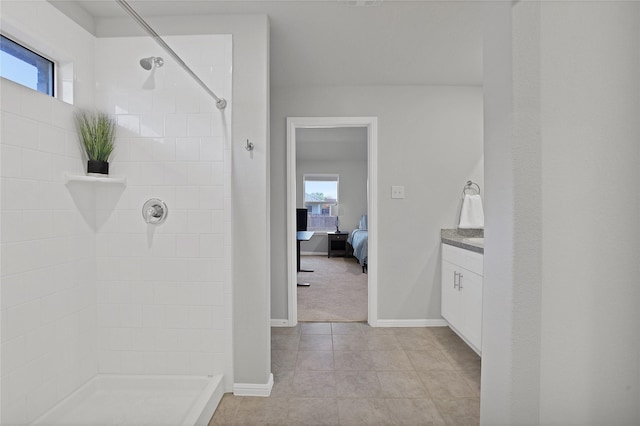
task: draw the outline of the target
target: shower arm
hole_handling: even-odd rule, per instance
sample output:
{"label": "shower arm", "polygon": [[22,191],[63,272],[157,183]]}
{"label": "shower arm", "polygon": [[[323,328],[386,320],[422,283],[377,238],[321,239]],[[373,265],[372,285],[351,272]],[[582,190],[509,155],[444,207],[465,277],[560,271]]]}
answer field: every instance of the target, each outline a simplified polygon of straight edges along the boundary
{"label": "shower arm", "polygon": [[223,98],[219,98],[188,66],[177,54],[155,31],[125,0],[113,0],[118,4],[157,42],[194,80],[216,101],[216,105],[218,109],[222,110],[227,106],[227,101]]}

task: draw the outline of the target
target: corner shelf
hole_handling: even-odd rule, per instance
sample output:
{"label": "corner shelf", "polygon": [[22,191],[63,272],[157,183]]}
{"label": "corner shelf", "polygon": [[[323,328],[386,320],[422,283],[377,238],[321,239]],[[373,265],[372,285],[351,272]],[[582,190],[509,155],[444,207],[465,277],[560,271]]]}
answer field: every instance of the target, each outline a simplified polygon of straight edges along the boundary
{"label": "corner shelf", "polygon": [[78,175],[67,173],[65,173],[65,184],[73,182],[82,182],[103,184],[120,185],[126,186],[126,176],[115,176],[99,177],[83,175]]}

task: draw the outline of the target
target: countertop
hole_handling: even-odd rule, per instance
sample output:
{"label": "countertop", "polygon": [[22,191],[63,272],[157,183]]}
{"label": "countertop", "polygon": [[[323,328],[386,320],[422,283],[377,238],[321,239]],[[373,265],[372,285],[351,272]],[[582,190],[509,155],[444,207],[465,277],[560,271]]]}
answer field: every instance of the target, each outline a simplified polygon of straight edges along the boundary
{"label": "countertop", "polygon": [[483,245],[467,242],[469,241],[463,241],[468,238],[473,238],[484,237],[484,229],[441,229],[441,242],[450,245],[475,252],[484,254],[484,249]]}

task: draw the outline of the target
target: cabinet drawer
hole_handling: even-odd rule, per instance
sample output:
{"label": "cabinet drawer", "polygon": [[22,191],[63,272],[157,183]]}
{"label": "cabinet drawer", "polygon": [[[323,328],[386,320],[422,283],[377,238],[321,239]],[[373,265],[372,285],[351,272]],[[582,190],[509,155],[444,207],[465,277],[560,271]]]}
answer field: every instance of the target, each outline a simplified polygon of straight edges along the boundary
{"label": "cabinet drawer", "polygon": [[457,247],[446,244],[442,244],[442,260],[446,261],[466,269],[479,275],[483,276],[483,255],[479,253],[474,252]]}
{"label": "cabinet drawer", "polygon": [[326,234],[328,235],[330,240],[333,241],[346,241],[348,235],[344,234]]}

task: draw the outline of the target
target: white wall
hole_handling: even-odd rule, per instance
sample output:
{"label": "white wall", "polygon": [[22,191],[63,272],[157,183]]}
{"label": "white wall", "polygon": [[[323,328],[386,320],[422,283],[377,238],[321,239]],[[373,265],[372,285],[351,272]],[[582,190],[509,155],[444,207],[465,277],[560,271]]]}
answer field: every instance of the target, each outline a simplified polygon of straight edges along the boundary
{"label": "white wall", "polygon": [[[483,186],[482,159],[482,91],[480,87],[461,87],[391,86],[359,87],[272,88],[272,120],[271,197],[273,210],[271,226],[272,244],[272,297],[271,318],[287,318],[285,175],[286,144],[285,119],[289,116],[377,116],[379,125],[379,253],[379,319],[440,319],[439,258],[440,229],[456,226],[461,189],[469,178]],[[407,197],[403,200],[390,200],[391,185],[405,185]]]}
{"label": "white wall", "polygon": [[[95,198],[91,187],[64,184],[64,172],[82,172],[81,155],[74,128],[74,106],[3,79],[0,83],[1,109],[0,173],[2,182],[1,219],[2,267],[0,293],[2,316],[1,356],[2,424],[25,424],[43,413],[97,372],[97,358],[94,214]],[[45,2],[3,2],[1,19],[3,32],[49,55],[56,61],[72,61],[76,74],[76,104],[91,106],[93,98],[93,73],[92,56],[94,38]]]}
{"label": "white wall", "polygon": [[[339,217],[340,231],[349,232],[358,226],[361,215],[367,212],[367,165],[366,157],[362,160],[343,161],[339,160],[327,161],[315,161],[309,160],[297,161],[296,167],[297,175],[298,204],[302,204],[303,190],[303,175],[308,174],[339,174],[339,192],[338,196],[339,202],[345,213]],[[315,233],[310,241],[301,243],[301,252],[327,253],[327,238],[326,233]],[[340,158],[339,149],[336,153],[336,158]]]}
{"label": "white wall", "polygon": [[[213,100],[149,37],[97,38],[96,45],[96,107],[115,117],[118,123],[116,149],[111,162],[111,174],[126,176],[126,188],[115,186],[99,188],[96,194],[98,304],[99,372],[117,374],[153,374],[232,375],[232,366],[224,363],[231,356],[232,304],[232,287],[226,272],[231,264],[230,159],[229,123],[232,111],[230,106],[223,111],[217,109]],[[166,41],[219,97],[231,98],[231,36],[165,36]],[[141,214],[143,204],[150,198],[159,198],[167,204],[169,212],[166,222],[158,226],[146,225]],[[144,90],[142,86],[151,73],[139,66],[139,59],[149,56],[164,56],[164,66],[155,71],[155,90]]]}
{"label": "white wall", "polygon": [[[487,100],[486,167],[487,193],[502,192],[504,199],[487,197],[485,275],[481,420],[482,424],[638,424],[640,420],[640,339],[638,331],[640,291],[638,284],[640,249],[639,192],[623,188],[625,183],[639,180],[640,128],[637,118],[640,112],[640,6],[635,3],[599,2],[518,3],[491,10],[499,25],[487,34],[513,34],[506,43],[491,35],[485,39],[485,60],[497,61],[485,68]],[[517,195],[524,185],[526,195]]]}

